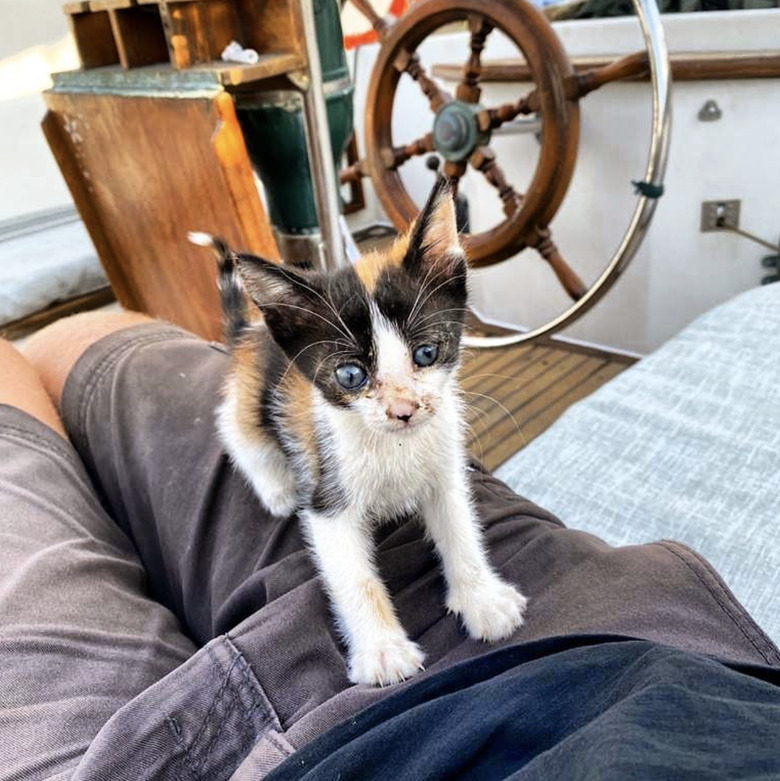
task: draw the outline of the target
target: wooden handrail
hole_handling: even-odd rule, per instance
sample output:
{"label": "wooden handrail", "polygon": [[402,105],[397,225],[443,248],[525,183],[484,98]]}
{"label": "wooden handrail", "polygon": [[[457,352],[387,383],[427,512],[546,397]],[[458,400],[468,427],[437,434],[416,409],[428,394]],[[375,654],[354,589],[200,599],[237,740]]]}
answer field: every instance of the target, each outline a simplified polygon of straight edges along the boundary
{"label": "wooden handrail", "polygon": [[[780,78],[780,53],[773,51],[761,52],[678,53],[670,55],[672,77],[676,82],[739,79]],[[529,67],[522,59],[485,62],[482,66],[480,82],[527,82],[532,80]],[[600,57],[572,58],[572,65],[578,73],[608,66],[617,57]],[[433,76],[458,83],[462,76],[462,65],[437,64],[432,67]],[[649,73],[626,79],[634,81],[649,80]]]}

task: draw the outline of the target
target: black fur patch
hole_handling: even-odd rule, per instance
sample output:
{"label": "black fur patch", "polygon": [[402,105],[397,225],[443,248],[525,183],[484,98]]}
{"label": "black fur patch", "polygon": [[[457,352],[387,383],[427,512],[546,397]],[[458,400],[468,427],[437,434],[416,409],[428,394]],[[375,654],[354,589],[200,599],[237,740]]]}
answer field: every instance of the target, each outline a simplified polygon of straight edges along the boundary
{"label": "black fur patch", "polygon": [[268,344],[258,345],[258,349],[266,350],[264,385],[260,402],[260,421],[262,426],[271,433],[279,446],[288,456],[292,455],[287,448],[284,433],[284,419],[276,412],[275,395],[279,383],[289,364],[287,358],[278,345],[269,340]]}
{"label": "black fur patch", "polygon": [[[333,404],[346,407],[354,398],[354,394],[342,388],[335,379],[335,368],[344,363],[357,362],[370,374],[375,368],[371,330],[368,295],[351,266],[330,274],[297,271],[277,266],[270,268],[247,260],[248,256],[239,256],[243,275],[274,339],[285,355],[323,394]],[[266,276],[265,297],[259,288],[263,283],[256,278],[258,274]],[[249,281],[254,276],[256,285]]]}
{"label": "black fur patch", "polygon": [[465,260],[456,257],[441,275],[432,272],[423,288],[421,277],[402,267],[385,270],[377,282],[374,295],[378,307],[384,316],[394,323],[409,345],[411,350],[422,344],[430,343],[439,345],[438,364],[452,365],[457,362],[465,308],[467,297]]}
{"label": "black fur patch", "polygon": [[235,255],[220,238],[213,238],[213,246],[218,258],[219,271],[218,282],[222,311],[223,331],[227,344],[231,347],[235,346],[245,333],[248,327],[247,306],[243,287],[235,261]]}
{"label": "black fur patch", "polygon": [[[370,313],[370,295],[351,266],[328,274],[281,266],[248,254],[236,254],[235,259],[246,288],[264,315],[268,328],[281,351],[324,396],[332,404],[346,408],[369,387],[376,370]],[[412,232],[404,260],[400,266],[388,266],[380,275],[371,296],[380,312],[394,323],[409,345],[410,353],[420,344],[437,344],[439,353],[436,365],[451,365],[457,362],[466,300],[466,262],[461,254],[447,253],[427,244],[431,223],[441,198],[450,197],[446,182],[438,182]],[[344,363],[356,363],[366,370],[370,381],[362,390],[350,391],[337,384],[335,369]],[[268,406],[282,373],[275,356],[262,407]]]}

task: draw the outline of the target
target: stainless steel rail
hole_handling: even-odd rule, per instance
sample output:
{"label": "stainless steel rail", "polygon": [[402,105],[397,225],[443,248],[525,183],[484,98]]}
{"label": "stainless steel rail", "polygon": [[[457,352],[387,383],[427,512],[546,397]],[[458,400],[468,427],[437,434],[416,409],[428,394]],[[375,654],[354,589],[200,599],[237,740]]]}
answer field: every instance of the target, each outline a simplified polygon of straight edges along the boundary
{"label": "stainless steel rail", "polygon": [[[643,182],[662,189],[666,167],[671,126],[671,74],[667,47],[659,10],[654,0],[631,0],[638,16],[650,62],[653,100],[652,131],[647,164]],[[559,330],[586,312],[606,294],[634,257],[645,236],[657,204],[657,198],[639,195],[637,204],[626,232],[615,253],[602,273],[586,294],[563,313],[543,326],[526,332],[495,336],[465,336],[463,342],[468,346],[480,348],[504,347],[533,339]]]}
{"label": "stainless steel rail", "polygon": [[336,179],[323,85],[322,73],[312,0],[299,0],[301,12],[308,65],[308,84],[304,94],[304,123],[316,208],[322,239],[322,267],[326,270],[334,270],[346,264],[341,233],[338,193],[339,186]]}

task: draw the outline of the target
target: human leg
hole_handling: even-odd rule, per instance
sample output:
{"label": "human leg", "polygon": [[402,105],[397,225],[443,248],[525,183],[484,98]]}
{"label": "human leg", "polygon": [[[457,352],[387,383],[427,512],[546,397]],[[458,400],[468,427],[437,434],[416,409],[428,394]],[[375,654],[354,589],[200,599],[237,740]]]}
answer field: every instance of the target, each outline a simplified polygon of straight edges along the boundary
{"label": "human leg", "polygon": [[62,437],[66,437],[65,431],[59,416],[35,369],[17,350],[11,343],[0,339],[0,404],[5,404],[19,409],[48,426]]}
{"label": "human leg", "polygon": [[[297,745],[388,692],[348,686],[342,648],[295,520],[269,518],[246,483],[230,466],[216,437],[213,416],[229,361],[224,351],[167,325],[149,323],[112,333],[91,346],[75,364],[63,389],[61,404],[67,428],[113,514],[134,539],[150,574],[153,593],[174,609],[199,644],[227,631],[257,676],[292,744]],[[667,544],[614,549],[588,535],[565,529],[557,519],[517,496],[500,482],[476,469],[469,476],[493,567],[530,597],[526,625],[504,644],[570,633],[622,633],[748,661],[769,661],[776,652],[715,577],[707,573],[693,554]],[[432,672],[486,652],[487,646],[467,639],[455,618],[444,613],[444,583],[432,548],[414,519],[381,529],[377,542],[377,564],[405,630],[425,651]]]}
{"label": "human leg", "polygon": [[144,314],[126,311],[82,313],[56,321],[32,335],[26,342],[22,351],[27,360],[35,369],[41,382],[56,406],[59,407],[63,388],[68,375],[75,364],[81,356],[92,344],[117,331],[144,323],[154,322],[152,318]]}
{"label": "human leg", "polygon": [[145,597],[144,573],[132,545],[101,507],[78,456],[65,437],[64,428],[33,367],[9,343],[0,341],[0,671],[0,779],[68,777],[98,732],[119,708],[187,659],[194,649],[170,612]]}
{"label": "human leg", "polygon": [[[145,561],[155,562],[159,592],[186,622],[199,642],[230,628],[314,574],[295,521],[270,518],[239,475],[229,466],[215,433],[214,414],[229,361],[224,351],[173,327],[125,313],[89,314],[65,321],[30,345],[38,366],[55,398],[60,394],[67,427],[118,521],[132,534]],[[531,598],[530,616],[536,614],[534,625],[522,629],[519,635],[595,631],[629,632],[727,655],[729,645],[719,646],[717,621],[689,632],[690,616],[663,607],[682,587],[683,581],[704,586],[707,601],[729,608],[736,640],[754,635],[728,597],[711,595],[721,586],[691,552],[672,543],[614,549],[591,536],[563,528],[558,520],[522,499],[497,480],[478,471],[471,474],[479,514],[486,526],[492,562],[509,571]],[[380,554],[378,563],[389,583],[401,589],[438,568],[429,546],[414,523],[382,531],[387,548],[397,539],[420,547],[400,571],[393,557]],[[51,370],[52,355],[61,361],[61,345],[70,345],[69,374]],[[528,576],[513,564],[533,554]],[[439,613],[424,616],[423,625],[435,624]],[[653,610],[663,608],[668,622],[661,621]],[[437,593],[431,601],[441,608]]]}

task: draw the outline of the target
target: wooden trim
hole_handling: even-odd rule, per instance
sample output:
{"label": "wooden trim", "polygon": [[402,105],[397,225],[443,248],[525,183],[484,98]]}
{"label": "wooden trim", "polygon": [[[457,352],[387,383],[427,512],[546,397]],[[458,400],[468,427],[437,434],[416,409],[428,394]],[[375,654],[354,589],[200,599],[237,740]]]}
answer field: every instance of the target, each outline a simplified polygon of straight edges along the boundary
{"label": "wooden trim", "polygon": [[87,69],[103,67],[119,63],[119,55],[113,35],[110,19],[107,10],[99,13],[83,12],[78,10],[79,4],[74,4],[68,15],[68,20],[76,46],[83,68]]}
{"label": "wooden trim", "polygon": [[91,0],[89,3],[89,10],[93,12],[98,12],[110,10],[130,8],[134,3],[134,0]]}
{"label": "wooden trim", "polygon": [[147,8],[132,7],[112,9],[108,10],[111,26],[121,65],[124,69],[168,62],[168,49],[160,15],[155,6]]}
{"label": "wooden trim", "polygon": [[587,344],[570,341],[564,337],[557,335],[547,335],[533,342],[540,345],[598,358],[602,359],[609,362],[627,366],[630,366],[638,362],[640,358],[621,352],[614,352],[608,349]]}
{"label": "wooden trim", "polygon": [[[274,51],[259,54],[260,59],[256,64],[222,63],[218,66],[208,65],[203,67],[214,69],[218,74],[221,83],[227,87],[238,87],[292,72],[304,68],[305,60],[303,56],[293,51]],[[194,69],[201,69],[198,65]]]}
{"label": "wooden trim", "polygon": [[93,310],[108,305],[116,300],[113,290],[109,287],[104,287],[97,290],[60,302],[56,302],[47,308],[7,323],[0,325],[0,337],[9,340],[14,340],[22,338],[61,318],[81,312]]}
{"label": "wooden trim", "polygon": [[71,138],[63,127],[64,118],[50,108],[42,121],[42,128],[50,148],[68,187],[74,202],[87,229],[104,267],[109,275],[118,300],[126,309],[141,310],[138,293],[125,273],[122,261],[117,257],[109,240],[100,214],[95,204],[89,183],[85,177]]}
{"label": "wooden trim", "polygon": [[214,104],[221,120],[211,139],[211,144],[225,180],[225,184],[232,201],[232,210],[240,227],[246,249],[270,260],[281,261],[275,239],[263,205],[254,182],[254,177],[243,135],[236,115],[234,101],[228,93],[224,92],[215,96]]}
{"label": "wooden trim", "polygon": [[[760,52],[685,53],[671,54],[670,59],[673,80],[678,82],[738,79],[780,78],[780,53],[774,51]],[[531,70],[524,61],[518,59],[483,63],[481,82],[532,82]],[[603,57],[573,58],[572,64],[577,74],[609,65],[617,57]],[[458,82],[462,75],[462,65],[437,64],[433,66],[433,75],[448,81]],[[649,81],[649,73],[627,79],[634,81]]]}

